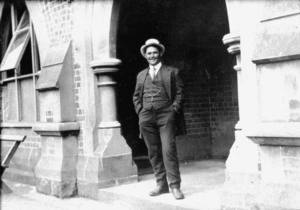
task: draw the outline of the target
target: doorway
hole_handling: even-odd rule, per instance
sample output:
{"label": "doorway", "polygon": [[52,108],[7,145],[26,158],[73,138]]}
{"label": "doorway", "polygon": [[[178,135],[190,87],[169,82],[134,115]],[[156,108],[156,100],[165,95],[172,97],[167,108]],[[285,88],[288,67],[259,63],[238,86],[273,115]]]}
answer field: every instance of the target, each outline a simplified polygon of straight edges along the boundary
{"label": "doorway", "polygon": [[237,85],[236,71],[232,70],[233,58],[229,56],[222,42],[223,36],[229,32],[229,28],[225,0],[161,0],[128,0],[122,4],[119,16],[117,43],[117,57],[123,62],[118,78],[118,84],[117,88],[119,117],[122,127],[122,133],[132,150],[133,157],[139,169],[150,166],[147,160],[147,150],[144,142],[139,138],[138,119],[135,113],[132,98],[138,72],[147,67],[147,63],[140,53],[140,48],[148,38],[157,38],[166,48],[163,62],[181,69],[186,89],[186,96],[185,115],[188,132],[187,136],[181,138],[177,143],[181,145],[178,152],[180,160],[207,158],[226,158],[234,139],[234,127],[238,120]]}

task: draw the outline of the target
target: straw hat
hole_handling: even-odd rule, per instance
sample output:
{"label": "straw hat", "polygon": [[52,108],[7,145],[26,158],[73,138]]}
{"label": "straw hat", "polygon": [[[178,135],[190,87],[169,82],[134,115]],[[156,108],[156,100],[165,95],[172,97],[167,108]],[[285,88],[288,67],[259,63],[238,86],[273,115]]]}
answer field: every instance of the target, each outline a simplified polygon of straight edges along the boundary
{"label": "straw hat", "polygon": [[142,46],[140,50],[141,54],[145,57],[146,49],[150,46],[154,46],[158,48],[160,51],[162,56],[164,54],[165,50],[165,49],[164,45],[160,44],[160,43],[157,39],[151,38],[152,39],[148,39],[145,43],[146,44]]}

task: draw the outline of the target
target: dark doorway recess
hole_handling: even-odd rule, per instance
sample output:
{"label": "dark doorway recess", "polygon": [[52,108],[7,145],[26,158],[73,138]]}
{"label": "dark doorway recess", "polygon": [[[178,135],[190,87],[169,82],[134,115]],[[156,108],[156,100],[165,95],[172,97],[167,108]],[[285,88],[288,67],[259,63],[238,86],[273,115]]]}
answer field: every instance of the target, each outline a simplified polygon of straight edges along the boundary
{"label": "dark doorway recess", "polygon": [[139,169],[150,164],[146,161],[147,151],[144,141],[139,138],[138,119],[133,106],[132,97],[138,72],[147,67],[147,63],[140,53],[140,48],[148,38],[157,38],[166,46],[166,52],[163,59],[165,63],[181,69],[186,87],[186,100],[185,113],[188,132],[187,143],[183,142],[179,152],[180,159],[194,159],[208,157],[223,157],[227,155],[234,140],[234,127],[238,119],[238,112],[236,78],[236,72],[232,70],[233,60],[228,54],[222,42],[223,36],[229,32],[225,0],[142,0],[125,0],[121,5],[117,34],[117,57],[123,62],[118,78],[118,107],[119,119],[122,125],[122,133],[132,150],[134,159]]}

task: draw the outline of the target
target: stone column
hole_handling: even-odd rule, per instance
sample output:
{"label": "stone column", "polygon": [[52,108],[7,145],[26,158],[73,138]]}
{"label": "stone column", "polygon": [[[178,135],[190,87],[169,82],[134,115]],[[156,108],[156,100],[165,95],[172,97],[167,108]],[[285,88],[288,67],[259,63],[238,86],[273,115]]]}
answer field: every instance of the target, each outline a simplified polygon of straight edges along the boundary
{"label": "stone column", "polygon": [[[241,68],[241,64],[240,45],[240,35],[229,33],[230,34],[226,34],[223,38],[223,42],[225,45],[229,45],[228,49],[227,50],[229,53],[236,56],[236,65],[233,67],[235,71],[236,69],[237,74],[238,88],[238,95],[239,105],[241,104],[241,98],[242,96],[239,91],[241,87],[242,78],[241,73],[242,75]],[[241,110],[239,113],[239,120],[235,128],[236,130],[240,130],[242,129],[241,120],[241,114],[240,116]],[[239,110],[241,109],[241,106],[239,106]]]}
{"label": "stone column", "polygon": [[[226,0],[227,10],[230,29],[230,34],[225,35],[223,39],[224,44],[229,45],[228,52],[231,54],[236,56],[236,64],[233,68],[237,71],[238,87],[239,115],[240,119],[235,128],[235,140],[230,150],[230,153],[226,162],[226,178],[221,200],[222,209],[230,209],[234,208],[241,209],[249,209],[245,206],[247,202],[245,190],[252,188],[251,183],[253,183],[260,179],[259,172],[259,152],[258,148],[245,134],[244,130],[248,122],[255,118],[256,109],[255,105],[256,89],[255,66],[251,61],[252,51],[254,43],[253,35],[255,27],[258,21],[258,17],[260,13],[261,4],[257,1]],[[258,15],[249,15],[254,13]]]}
{"label": "stone column", "polygon": [[[81,157],[85,160],[81,160],[78,167],[78,185],[79,195],[82,196],[97,199],[99,188],[103,188],[118,185],[124,183],[137,182],[137,168],[132,159],[132,153],[124,138],[121,134],[121,125],[117,119],[116,92],[115,90],[116,82],[114,78],[120,67],[121,61],[113,58],[109,58],[105,60],[95,60],[90,63],[90,65],[97,79],[97,83],[99,99],[99,115],[97,118],[99,119],[98,132],[98,141],[92,157]],[[85,166],[85,170],[81,169]]]}
{"label": "stone column", "polygon": [[132,159],[132,154],[130,149],[121,133],[121,125],[117,119],[116,94],[115,88],[116,84],[114,77],[118,71],[121,63],[121,60],[110,58],[106,60],[95,60],[90,63],[98,82],[97,84],[100,101],[100,122],[98,128],[98,145],[95,153],[101,157],[100,166],[101,171],[99,175],[99,188],[120,184],[120,183],[137,181],[137,169]]}
{"label": "stone column", "polygon": [[292,0],[288,1],[280,0],[265,0],[264,2],[262,15],[255,33],[255,42],[253,46],[253,54],[251,60],[255,65],[256,69],[258,116],[257,121],[245,128],[246,136],[256,143],[260,149],[261,179],[253,183],[257,185],[257,192],[253,193],[252,199],[249,205],[255,205],[259,208],[264,209],[300,209],[300,203],[298,198],[300,197],[300,163],[300,150],[300,74],[299,70],[300,64],[300,6],[298,0]]}
{"label": "stone column", "polygon": [[229,175],[231,170],[235,171],[240,169],[244,162],[239,160],[244,156],[246,156],[242,159],[248,162],[252,162],[252,160],[256,161],[256,159],[250,159],[245,154],[250,151],[249,148],[253,148],[253,143],[247,139],[243,133],[243,119],[245,118],[244,113],[247,108],[245,105],[245,96],[243,88],[243,78],[241,64],[241,55],[240,36],[236,33],[228,33],[223,38],[223,43],[229,46],[227,50],[232,55],[236,56],[236,64],[233,68],[237,73],[238,92],[239,112],[239,120],[235,127],[235,140],[230,150],[230,154],[226,161],[227,170]]}
{"label": "stone column", "polygon": [[95,60],[90,63],[91,68],[92,68],[94,73],[97,78],[97,85],[99,94],[100,102],[100,123],[98,127],[99,129],[116,128],[120,128],[120,124],[117,119],[116,94],[115,87],[117,83],[114,78],[115,74],[119,71],[119,67],[121,63],[121,60],[111,58],[103,61],[99,60]]}

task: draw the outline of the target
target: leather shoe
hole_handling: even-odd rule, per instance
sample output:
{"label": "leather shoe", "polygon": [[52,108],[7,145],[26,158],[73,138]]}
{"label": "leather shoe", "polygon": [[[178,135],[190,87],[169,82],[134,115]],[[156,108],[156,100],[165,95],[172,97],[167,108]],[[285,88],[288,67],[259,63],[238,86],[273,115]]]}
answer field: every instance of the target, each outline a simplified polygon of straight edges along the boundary
{"label": "leather shoe", "polygon": [[184,196],[180,189],[176,188],[173,188],[172,191],[172,193],[175,199],[183,199],[184,197]]}
{"label": "leather shoe", "polygon": [[169,188],[167,187],[157,186],[154,190],[150,191],[149,194],[151,196],[157,196],[165,193],[169,193]]}

